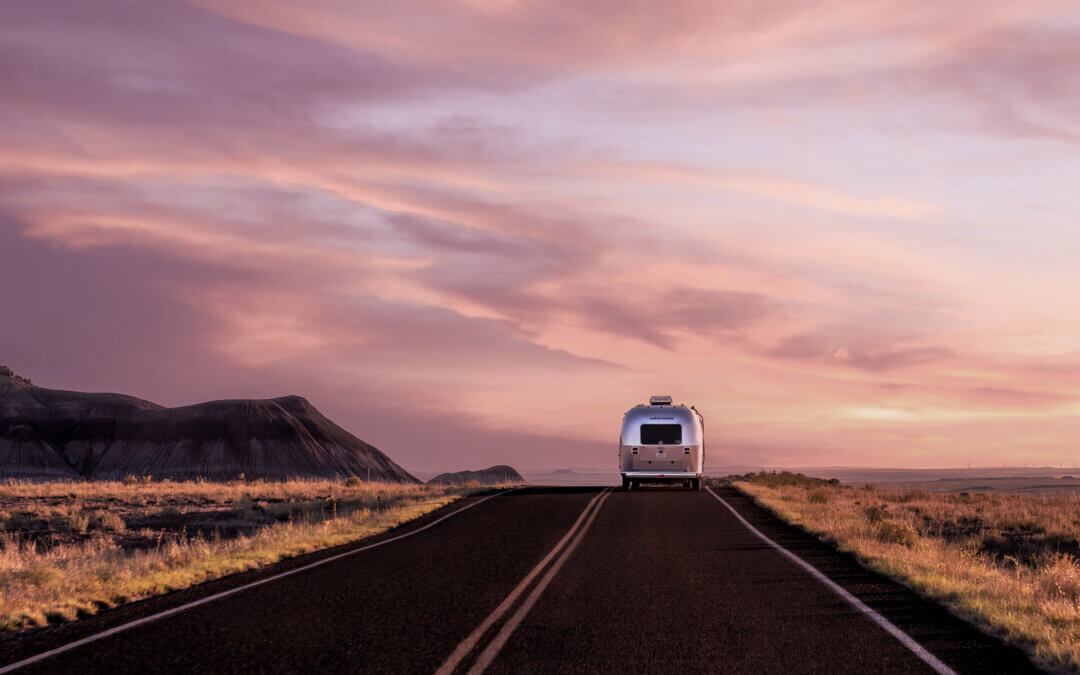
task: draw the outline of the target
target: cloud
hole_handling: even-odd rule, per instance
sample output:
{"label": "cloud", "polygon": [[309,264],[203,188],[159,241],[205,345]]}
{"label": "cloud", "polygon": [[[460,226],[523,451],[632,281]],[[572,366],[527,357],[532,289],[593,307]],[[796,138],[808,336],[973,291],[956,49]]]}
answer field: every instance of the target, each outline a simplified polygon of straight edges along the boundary
{"label": "cloud", "polygon": [[850,194],[821,184],[793,179],[756,170],[722,170],[701,166],[684,166],[650,163],[628,162],[613,162],[583,167],[589,172],[609,177],[618,176],[640,180],[661,180],[749,194],[770,199],[852,216],[907,220],[922,219],[940,210],[938,206],[912,199],[888,196],[867,197]]}
{"label": "cloud", "polygon": [[897,336],[875,335],[863,329],[837,327],[826,331],[810,332],[791,335],[782,340],[767,353],[777,358],[811,362],[875,372],[881,372],[933,363],[954,356],[950,349],[941,346],[912,344],[914,340]]}
{"label": "cloud", "polygon": [[1079,57],[1075,16],[1069,17],[1067,12],[1053,12],[1041,21],[1014,23],[984,31],[956,42],[921,66],[898,74],[897,79],[919,90],[954,99],[962,99],[973,108],[977,127],[983,133],[1055,140],[1076,143],[1080,138],[1080,127],[1070,122],[1070,112],[1080,100],[1080,87],[1070,75],[1068,66]]}
{"label": "cloud", "polygon": [[0,351],[17,371],[37,374],[39,380],[61,388],[82,386],[95,390],[109,386],[138,396],[167,386],[189,391],[221,381],[227,364],[200,346],[216,329],[206,314],[179,298],[177,292],[198,278],[201,285],[228,283],[238,279],[232,271],[127,246],[78,250],[21,237],[20,229],[25,226],[9,214],[0,213],[0,310],[5,328],[0,333]]}
{"label": "cloud", "polygon": [[738,338],[742,330],[781,311],[777,302],[766,295],[736,291],[692,288],[655,289],[649,287],[637,291],[631,298],[586,296],[578,300],[574,309],[582,314],[587,323],[597,329],[621,336],[639,340],[668,350],[676,348],[678,334],[688,333],[715,342],[728,342]]}
{"label": "cloud", "polygon": [[[201,122],[199,131],[209,133],[213,126],[228,130],[242,124],[308,122],[312,113],[329,98],[358,98],[371,101],[427,89],[462,79],[436,66],[408,66],[377,55],[237,22],[180,2],[164,2],[151,9],[134,2],[115,0],[90,8],[47,2],[8,7],[3,11],[4,29],[0,43],[9,101],[30,105],[71,104],[84,122],[115,123],[118,117],[144,122],[135,129]],[[64,42],[65,49],[54,49],[57,40]]]}
{"label": "cloud", "polygon": [[975,402],[1006,408],[1048,408],[1077,401],[1075,394],[1065,394],[1053,392],[1045,392],[1031,391],[1001,387],[980,386],[971,388],[967,392],[968,396]]}

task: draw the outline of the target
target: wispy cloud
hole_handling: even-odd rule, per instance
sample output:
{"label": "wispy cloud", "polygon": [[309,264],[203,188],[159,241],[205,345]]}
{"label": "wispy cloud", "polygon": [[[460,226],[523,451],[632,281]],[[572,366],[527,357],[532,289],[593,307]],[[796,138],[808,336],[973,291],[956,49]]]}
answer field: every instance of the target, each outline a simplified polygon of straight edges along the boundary
{"label": "wispy cloud", "polygon": [[852,216],[905,220],[920,219],[931,215],[940,210],[936,205],[908,198],[889,196],[862,196],[851,194],[827,186],[754,170],[721,170],[698,166],[685,166],[645,163],[622,162],[601,164],[587,167],[590,172],[609,177],[623,177],[638,181],[666,181],[740,193]]}

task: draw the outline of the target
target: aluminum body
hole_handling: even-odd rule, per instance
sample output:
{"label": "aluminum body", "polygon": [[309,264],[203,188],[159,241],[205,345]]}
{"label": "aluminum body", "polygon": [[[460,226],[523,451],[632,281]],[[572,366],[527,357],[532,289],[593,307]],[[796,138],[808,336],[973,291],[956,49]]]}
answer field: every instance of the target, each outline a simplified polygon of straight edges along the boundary
{"label": "aluminum body", "polygon": [[[620,471],[624,481],[649,482],[679,482],[700,480],[703,471],[704,451],[704,434],[702,417],[697,411],[684,405],[661,404],[657,405],[638,405],[626,412],[623,419],[619,449]],[[655,437],[656,433],[646,434],[643,440],[642,425],[677,425],[681,428],[678,443],[669,443]]]}

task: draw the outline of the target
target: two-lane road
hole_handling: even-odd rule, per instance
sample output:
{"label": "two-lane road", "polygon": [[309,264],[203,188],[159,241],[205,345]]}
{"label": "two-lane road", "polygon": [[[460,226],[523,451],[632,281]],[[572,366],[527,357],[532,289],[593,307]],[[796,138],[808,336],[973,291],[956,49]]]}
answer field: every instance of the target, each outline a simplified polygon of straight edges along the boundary
{"label": "two-lane road", "polygon": [[[852,560],[783,525],[730,489],[695,492],[673,489],[617,490],[531,487],[481,501],[469,499],[380,538],[400,537],[372,549],[362,542],[114,610],[82,621],[0,643],[0,663],[11,664],[83,639],[86,643],[26,665],[19,672],[289,671],[472,672],[655,672],[659,671],[826,672],[1016,672],[1031,670],[1029,660],[897,585],[866,572]],[[846,590],[839,590],[776,548],[792,551]],[[237,587],[233,594],[188,608],[188,603]],[[130,628],[131,622],[179,607],[183,610]],[[321,560],[328,562],[278,578],[279,574]],[[776,543],[770,546],[751,527]],[[105,630],[123,629],[96,640]]]}

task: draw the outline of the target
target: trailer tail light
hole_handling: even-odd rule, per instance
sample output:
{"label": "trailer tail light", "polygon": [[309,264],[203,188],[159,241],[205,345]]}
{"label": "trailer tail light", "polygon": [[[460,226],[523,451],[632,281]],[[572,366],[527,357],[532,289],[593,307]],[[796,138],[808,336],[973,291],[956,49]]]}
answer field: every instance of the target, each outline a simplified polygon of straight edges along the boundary
{"label": "trailer tail light", "polygon": [[632,454],[638,454],[638,448],[632,448]]}
{"label": "trailer tail light", "polygon": [[684,454],[685,454],[689,455],[691,452],[691,448],[687,447],[685,448],[684,449]]}

